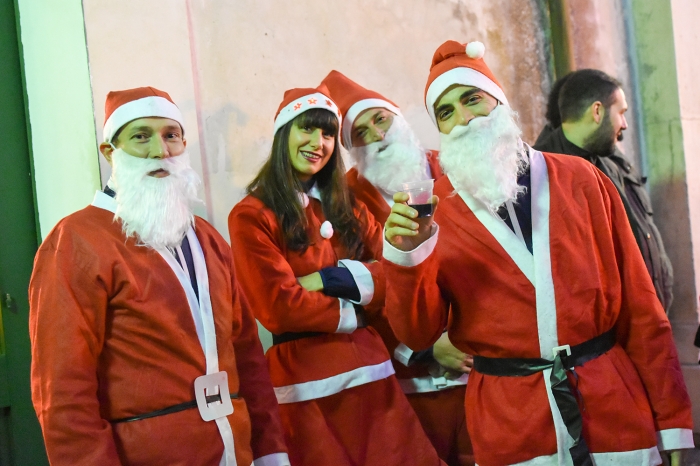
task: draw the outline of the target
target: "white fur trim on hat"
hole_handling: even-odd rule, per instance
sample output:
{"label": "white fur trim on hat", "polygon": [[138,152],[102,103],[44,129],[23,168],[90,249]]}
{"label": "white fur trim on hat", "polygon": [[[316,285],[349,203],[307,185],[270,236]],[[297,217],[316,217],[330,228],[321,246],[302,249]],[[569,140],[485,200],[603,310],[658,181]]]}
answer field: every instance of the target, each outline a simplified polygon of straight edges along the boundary
{"label": "white fur trim on hat", "polygon": [[399,108],[385,100],[376,98],[362,99],[351,106],[346,113],[342,128],[342,142],[345,148],[349,150],[352,146],[351,139],[352,126],[356,118],[364,111],[371,108],[384,108],[398,115],[401,115]]}
{"label": "white fur trim on hat", "polygon": [[485,91],[491,95],[504,105],[508,105],[507,99],[502,89],[493,81],[483,74],[471,68],[463,67],[457,67],[449,70],[436,78],[431,84],[426,95],[426,107],[433,123],[437,125],[437,122],[433,107],[438,98],[450,87],[454,85],[463,85],[476,87]]}
{"label": "white fur trim on hat", "polygon": [[182,114],[177,106],[167,99],[159,96],[149,96],[143,98],[131,101],[117,108],[110,116],[104,125],[103,132],[104,142],[110,142],[117,131],[123,126],[131,121],[141,118],[156,117],[167,118],[177,121],[184,130],[184,122]]}
{"label": "white fur trim on hat", "polygon": [[283,108],[275,118],[273,135],[283,126],[304,112],[314,108],[321,108],[330,111],[335,114],[338,119],[340,128],[342,120],[337,105],[328,97],[321,93],[314,93],[298,98]]}

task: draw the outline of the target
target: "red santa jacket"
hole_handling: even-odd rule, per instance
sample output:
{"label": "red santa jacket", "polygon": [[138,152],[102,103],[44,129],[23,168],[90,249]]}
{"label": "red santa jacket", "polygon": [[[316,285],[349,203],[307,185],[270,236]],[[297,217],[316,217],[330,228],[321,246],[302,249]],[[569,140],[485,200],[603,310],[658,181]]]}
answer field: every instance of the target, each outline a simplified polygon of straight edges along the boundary
{"label": "red santa jacket", "polygon": [[[581,159],[531,151],[533,255],[498,217],[466,192],[455,193],[448,176],[438,181],[436,191],[441,200],[434,219],[439,232],[412,252],[400,252],[385,242],[385,265],[388,315],[399,338],[418,350],[435,342],[447,322],[447,308],[451,304],[450,340],[465,353],[498,358],[553,358],[552,347],[579,344],[614,328],[617,343],[609,352],[576,368],[578,388],[583,399],[583,433],[597,464],[660,464],[656,443],[662,450],[692,447],[690,404],[682,376],[669,323],[655,293],[614,186],[601,172]],[[476,462],[482,465],[557,463],[557,457],[566,459],[571,441],[548,389],[548,378],[542,373],[524,377],[495,377],[472,372],[467,389],[466,411]]]}
{"label": "red santa jacket", "polygon": [[[290,332],[322,332],[326,334],[286,342],[273,346],[266,352],[272,380],[279,403],[291,403],[335,394],[348,387],[385,378],[393,374],[389,357],[380,337],[370,327],[358,329],[352,305],[344,300],[305,290],[297,281],[297,277],[306,276],[328,266],[337,266],[340,260],[347,259],[348,254],[335,235],[328,239],[321,236],[320,227],[326,221],[319,199],[311,198],[305,208],[310,245],[303,253],[288,249],[275,214],[258,199],[249,195],[233,208],[229,216],[229,229],[234,255],[234,264],[244,292],[257,318],[265,328],[275,334]],[[369,302],[363,304],[370,315],[382,308],[384,300],[384,284],[381,263],[368,261],[380,257],[382,228],[362,203],[357,202],[356,214],[362,226],[362,238],[365,245],[364,264],[360,268],[370,271],[374,290]]]}
{"label": "red santa jacket", "polygon": [[[54,465],[218,465],[223,453],[222,438],[214,421],[204,423],[197,408],[143,420],[114,424],[108,421],[145,414],[194,399],[194,379],[206,373],[205,356],[197,334],[185,290],[169,265],[157,251],[125,238],[112,212],[92,205],[60,221],[38,250],[29,289],[32,354],[32,399],[42,427],[49,460]],[[237,464],[249,465],[255,459],[286,451],[281,423],[252,313],[238,291],[237,279],[232,273],[230,247],[211,225],[197,217],[195,226],[196,238],[203,251],[214,319],[219,369],[228,372],[229,391],[240,395],[228,420],[233,431]],[[98,191],[96,199],[106,195]]]}

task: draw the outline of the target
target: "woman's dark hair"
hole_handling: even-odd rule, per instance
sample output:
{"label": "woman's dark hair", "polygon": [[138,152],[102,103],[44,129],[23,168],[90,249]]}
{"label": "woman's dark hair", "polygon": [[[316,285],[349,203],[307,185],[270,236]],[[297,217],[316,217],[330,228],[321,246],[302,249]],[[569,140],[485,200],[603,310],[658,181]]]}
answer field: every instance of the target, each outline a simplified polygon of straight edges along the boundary
{"label": "woman's dark hair", "polygon": [[334,149],[327,164],[313,177],[320,191],[322,207],[326,218],[333,226],[334,234],[338,235],[341,243],[346,248],[351,259],[359,259],[362,255],[364,248],[361,236],[361,224],[352,211],[356,201],[347,186],[343,161],[340,153],[339,128],[337,117],[326,109],[312,109],[303,113],[290,122],[279,128],[274,137],[270,156],[254,179],[247,187],[247,192],[260,200],[275,213],[289,249],[304,252],[310,244],[307,232],[308,222],[298,194],[304,190],[290,161],[289,146],[289,139],[292,126],[319,128],[326,134],[334,135],[335,143]]}

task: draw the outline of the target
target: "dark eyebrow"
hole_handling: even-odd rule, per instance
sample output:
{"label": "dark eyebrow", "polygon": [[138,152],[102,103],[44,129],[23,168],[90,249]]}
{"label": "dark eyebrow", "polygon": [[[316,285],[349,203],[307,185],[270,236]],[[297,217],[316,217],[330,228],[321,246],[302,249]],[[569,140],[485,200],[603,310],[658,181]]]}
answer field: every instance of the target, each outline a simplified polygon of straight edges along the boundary
{"label": "dark eyebrow", "polygon": [[152,128],[148,126],[141,126],[137,127],[134,127],[130,129],[130,134],[134,134],[141,131],[148,132],[153,132]]}
{"label": "dark eyebrow", "polygon": [[451,108],[453,108],[453,105],[451,104],[442,104],[435,110],[435,114],[437,115],[442,111]]}
{"label": "dark eyebrow", "polygon": [[361,130],[366,129],[367,129],[367,125],[363,125],[365,124],[357,126],[352,129],[352,132],[355,133]]}
{"label": "dark eyebrow", "polygon": [[171,125],[164,128],[166,131],[173,132],[177,132],[179,133],[183,131],[179,125]]}
{"label": "dark eyebrow", "polygon": [[482,92],[483,92],[483,90],[478,88],[473,88],[471,89],[466,91],[460,96],[460,100],[462,100],[471,96],[477,93]]}

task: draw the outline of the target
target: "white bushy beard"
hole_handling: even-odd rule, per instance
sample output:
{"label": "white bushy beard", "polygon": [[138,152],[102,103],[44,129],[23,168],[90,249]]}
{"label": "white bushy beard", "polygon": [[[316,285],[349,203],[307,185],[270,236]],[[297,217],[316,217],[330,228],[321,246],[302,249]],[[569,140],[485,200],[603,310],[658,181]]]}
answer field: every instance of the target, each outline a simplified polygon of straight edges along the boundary
{"label": "white bushy beard", "polygon": [[[120,149],[115,149],[112,156],[112,174],[108,185],[117,192],[116,199],[117,207],[114,220],[122,220],[122,230],[127,237],[135,236],[139,244],[157,248],[167,247],[173,248],[179,245],[189,228],[194,223],[193,206],[201,202],[197,196],[200,179],[197,173],[191,168],[189,156],[186,152],[178,156],[161,159],[145,159],[132,156]],[[157,169],[167,170],[170,174],[162,179],[147,175]]]}
{"label": "white bushy beard", "polygon": [[465,126],[455,126],[449,134],[441,134],[440,163],[444,173],[448,175],[456,191],[464,190],[483,203],[494,213],[508,200],[513,201],[526,189],[517,183],[518,176],[526,171],[529,161],[520,138],[521,131],[516,122],[517,114],[507,105],[498,105],[488,116],[474,118]]}
{"label": "white bushy beard", "polygon": [[395,115],[391,126],[385,135],[384,139],[361,147],[352,147],[349,152],[356,163],[357,171],[375,186],[390,194],[400,190],[402,183],[427,179],[427,161],[425,152],[407,121],[400,115]]}

